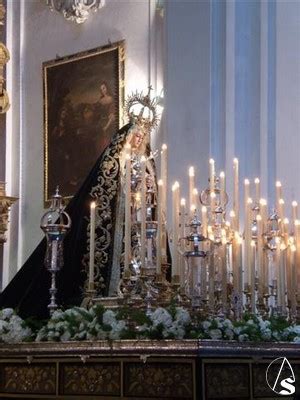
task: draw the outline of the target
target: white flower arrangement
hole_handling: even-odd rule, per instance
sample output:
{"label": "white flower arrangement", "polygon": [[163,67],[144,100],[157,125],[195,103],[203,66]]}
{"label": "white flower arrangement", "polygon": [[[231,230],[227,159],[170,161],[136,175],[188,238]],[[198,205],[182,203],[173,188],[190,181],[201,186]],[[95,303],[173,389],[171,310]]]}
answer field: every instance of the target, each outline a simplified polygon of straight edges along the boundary
{"label": "white flower arrangement", "polygon": [[11,309],[7,308],[0,311],[0,341],[6,343],[13,343],[33,340],[38,341],[58,341],[103,340],[114,340],[130,338],[153,339],[180,339],[187,338],[200,339],[250,341],[285,341],[300,343],[300,325],[289,323],[282,318],[272,318],[268,320],[255,316],[244,316],[242,320],[238,321],[217,317],[199,321],[196,317],[192,318],[188,311],[182,307],[171,306],[167,309],[160,307],[147,313],[140,311],[123,309],[117,310],[105,310],[100,306],[94,306],[88,310],[80,307],[75,307],[65,310],[57,310],[43,327],[34,332],[29,322],[22,319]]}
{"label": "white flower arrangement", "polygon": [[30,340],[32,333],[31,329],[26,325],[24,320],[17,316],[13,309],[7,308],[0,311],[0,341],[6,343],[14,343],[21,342],[25,340]]}

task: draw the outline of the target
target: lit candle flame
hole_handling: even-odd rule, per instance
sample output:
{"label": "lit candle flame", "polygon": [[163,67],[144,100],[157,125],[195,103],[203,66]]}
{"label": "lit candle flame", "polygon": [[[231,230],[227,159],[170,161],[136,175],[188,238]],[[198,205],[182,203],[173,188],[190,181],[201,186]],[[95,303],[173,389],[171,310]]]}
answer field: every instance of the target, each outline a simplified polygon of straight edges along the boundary
{"label": "lit candle flame", "polygon": [[193,166],[189,167],[189,175],[190,177],[194,177],[195,175],[195,171]]}

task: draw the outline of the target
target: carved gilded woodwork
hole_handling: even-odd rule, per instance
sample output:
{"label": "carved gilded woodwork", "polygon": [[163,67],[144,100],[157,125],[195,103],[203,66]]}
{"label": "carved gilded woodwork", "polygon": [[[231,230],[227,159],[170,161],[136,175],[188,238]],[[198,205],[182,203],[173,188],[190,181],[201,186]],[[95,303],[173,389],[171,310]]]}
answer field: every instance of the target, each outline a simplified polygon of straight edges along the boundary
{"label": "carved gilded woodwork", "polygon": [[56,386],[56,368],[55,364],[49,365],[43,364],[35,365],[9,364],[2,369],[2,386],[1,391],[5,393],[42,394],[55,394]]}
{"label": "carved gilded woodwork", "polygon": [[[7,63],[10,59],[10,55],[9,51],[5,45],[4,43],[0,42],[0,113],[6,113],[8,110],[10,106],[9,97],[7,92],[5,89],[5,85],[4,68]],[[0,0],[0,26],[4,26],[5,22],[5,16],[6,12],[5,7],[2,0]]]}
{"label": "carved gilded woodwork", "polygon": [[7,239],[6,234],[7,229],[8,231],[9,218],[9,214],[10,208],[17,199],[16,197],[6,196],[5,187],[5,182],[0,182],[0,244],[5,243]]}
{"label": "carved gilded woodwork", "polygon": [[23,398],[79,399],[128,398],[132,400],[151,399],[199,399],[203,400],[230,399],[264,400],[272,397],[265,387],[265,377],[266,369],[270,362],[280,355],[285,354],[293,366],[296,382],[300,381],[299,345],[290,343],[245,343],[199,340],[125,340],[121,341],[71,342],[61,343],[55,342],[0,344],[0,398],[12,397]]}
{"label": "carved gilded woodwork", "polygon": [[99,363],[92,364],[90,363],[85,365],[75,364],[70,365],[66,364],[61,365],[61,393],[66,395],[83,394],[81,395],[97,394],[115,396],[119,396],[121,392],[121,371],[119,363]]}
{"label": "carved gilded woodwork", "polygon": [[126,363],[124,367],[125,381],[125,395],[132,397],[143,397],[147,392],[147,397],[153,398],[192,399],[193,397],[193,374],[192,365],[182,363],[178,364],[170,362],[171,363]]}
{"label": "carved gilded woodwork", "polygon": [[207,400],[214,399],[221,399],[226,398],[242,400],[243,399],[249,399],[250,393],[250,388],[249,365],[236,363],[234,364],[225,363],[219,364],[209,364],[205,365],[205,376],[206,396]]}

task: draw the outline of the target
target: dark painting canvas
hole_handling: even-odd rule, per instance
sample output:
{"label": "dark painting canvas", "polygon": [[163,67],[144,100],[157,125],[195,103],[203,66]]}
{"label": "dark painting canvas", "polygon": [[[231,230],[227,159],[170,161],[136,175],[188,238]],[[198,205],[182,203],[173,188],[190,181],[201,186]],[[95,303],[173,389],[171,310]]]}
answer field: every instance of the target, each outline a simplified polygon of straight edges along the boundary
{"label": "dark painting canvas", "polygon": [[44,86],[45,154],[45,202],[47,202],[58,185],[61,193],[64,197],[70,197],[76,193],[86,176],[105,147],[110,141],[112,134],[119,128],[123,103],[124,57],[124,42],[119,42],[108,47],[99,48],[71,56],[43,63]]}

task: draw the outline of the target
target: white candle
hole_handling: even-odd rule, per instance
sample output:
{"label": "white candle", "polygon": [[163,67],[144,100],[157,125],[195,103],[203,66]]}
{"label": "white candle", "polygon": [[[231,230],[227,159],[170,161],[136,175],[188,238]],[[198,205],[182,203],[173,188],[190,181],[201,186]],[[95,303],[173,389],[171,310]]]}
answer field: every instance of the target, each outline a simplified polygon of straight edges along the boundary
{"label": "white candle", "polygon": [[163,184],[163,180],[159,180],[158,183],[158,193],[157,206],[157,210],[158,216],[157,214],[158,222],[157,232],[156,243],[156,249],[157,253],[156,260],[156,271],[157,275],[161,275],[162,254],[162,227],[163,229],[162,222],[162,204]]}
{"label": "white candle", "polygon": [[224,207],[225,207],[226,195],[225,197],[226,192],[225,175],[224,171],[221,171],[220,176],[220,196],[221,206]]}
{"label": "white candle", "polygon": [[259,203],[260,197],[260,180],[259,178],[255,178],[254,182],[255,184],[255,202],[258,203]]}
{"label": "white candle", "polygon": [[194,196],[195,178],[195,173],[194,168],[192,165],[189,169],[189,207],[191,208],[192,205],[195,204],[194,201]]}
{"label": "white candle", "polygon": [[247,208],[247,203],[250,196],[250,181],[247,179],[245,179],[244,182],[244,195],[245,205]]}
{"label": "white candle", "polygon": [[235,219],[236,215],[234,210],[231,210],[229,214],[230,220],[230,226],[234,227],[235,223]]}
{"label": "white candle", "polygon": [[279,205],[279,201],[282,197],[282,186],[280,181],[276,181],[276,208],[278,211]]}
{"label": "white candle", "polygon": [[90,244],[89,265],[89,290],[93,290],[94,288],[94,265],[95,245],[95,215],[96,203],[92,201],[90,208]]}
{"label": "white candle", "polygon": [[297,301],[296,295],[297,291],[297,271],[296,258],[296,254],[297,248],[294,241],[290,248],[291,252],[291,307],[292,315],[295,315],[296,311]]}
{"label": "white candle", "polygon": [[172,220],[173,220],[173,251],[172,270],[172,277],[178,276],[179,275],[178,254],[178,236],[179,238],[178,231],[178,214],[179,192],[179,184],[176,180],[172,188],[173,196],[173,207],[172,212],[173,216]]}
{"label": "white candle", "polygon": [[[269,288],[269,277],[268,264],[267,255],[265,251],[263,251],[263,258],[262,262],[263,278],[264,288],[265,292],[268,292]],[[264,199],[260,199],[260,213],[262,220],[262,231],[263,235],[266,232],[267,228],[267,220],[268,216],[267,211],[267,201]],[[264,245],[264,240],[262,237],[262,242]]]}
{"label": "white candle", "polygon": [[201,210],[202,216],[202,233],[204,237],[207,237],[207,208],[204,206],[203,205]]}
{"label": "white candle", "polygon": [[164,219],[166,219],[166,213],[167,195],[167,189],[168,185],[167,178],[167,156],[168,154],[167,149],[167,145],[163,143],[161,150],[161,178],[163,182],[162,199],[162,211]]}
{"label": "white candle", "polygon": [[180,202],[180,237],[181,239],[180,244],[182,255],[181,253],[180,260],[180,282],[182,287],[184,287],[185,283],[185,259],[183,255],[183,254],[185,250],[185,240],[182,239],[185,238],[185,228],[186,220],[185,222],[186,212],[186,201],[183,197]]}
{"label": "white candle", "polygon": [[[292,299],[293,295],[292,290],[292,253],[291,246],[289,246],[286,251],[287,254],[286,259],[286,281],[287,295],[287,299],[288,305],[289,303],[292,308]],[[290,237],[288,240],[289,244],[290,242]]]}
{"label": "white candle", "polygon": [[264,231],[266,230],[267,218],[267,201],[264,199],[260,199],[259,203],[260,207],[260,214],[262,218],[263,229]]}
{"label": "white candle", "polygon": [[[233,282],[233,286],[236,291],[238,288],[238,274],[239,276],[237,269],[238,263],[237,254],[238,254],[237,250],[239,247],[237,240],[238,232],[234,231],[234,237],[232,243],[232,266]],[[229,214],[230,218],[230,226],[234,227],[236,226],[235,215],[235,211],[231,210]]]}
{"label": "white candle", "polygon": [[161,245],[162,249],[161,250],[164,261],[166,262],[167,248],[167,239],[166,224],[167,214],[166,210],[167,206],[167,189],[168,185],[167,176],[167,156],[168,154],[167,149],[167,145],[163,143],[161,153],[161,179],[163,180],[162,201],[161,209],[162,211],[162,238]]}
{"label": "white candle", "polygon": [[141,268],[145,268],[146,262],[146,208],[146,159],[143,155],[141,158]]}
{"label": "white candle", "polygon": [[285,203],[283,199],[279,199],[278,208],[278,216],[280,220],[280,225],[281,233],[283,233],[283,226],[284,210],[284,205]]}
{"label": "white candle", "polygon": [[279,272],[278,293],[278,305],[282,307],[282,312],[285,316],[286,312],[286,305],[285,296],[286,284],[285,280],[286,274],[286,247],[284,243],[283,242],[280,246],[280,253]]}
{"label": "white candle", "polygon": [[254,313],[255,313],[255,305],[256,301],[255,294],[255,258],[256,248],[255,241],[251,240],[251,244],[250,263],[251,263],[250,268],[250,272],[251,278],[250,282],[251,288],[251,312]]}
{"label": "white candle", "polygon": [[296,252],[295,259],[296,271],[297,276],[296,283],[297,301],[300,301],[300,255],[300,220],[297,219],[294,223],[295,231]]}
{"label": "white candle", "polygon": [[257,215],[256,219],[257,223],[257,264],[258,286],[258,296],[261,302],[262,298],[263,300],[263,295],[265,284],[264,280],[265,278],[264,274],[263,261],[263,226],[262,219],[261,215]]}
{"label": "white candle", "polygon": [[275,267],[273,272],[277,283],[277,305],[280,305],[281,297],[280,299],[279,293],[280,289],[279,284],[280,279],[279,278],[279,274],[280,256],[280,239],[278,238],[275,239],[276,245],[276,249],[274,253],[274,267]]}
{"label": "white candle", "polygon": [[297,201],[293,201],[292,204],[292,214],[293,224],[298,218],[298,205]]}
{"label": "white candle", "polygon": [[126,166],[125,175],[125,236],[124,240],[125,242],[124,271],[129,271],[130,260],[131,254],[131,162],[130,145],[127,149],[127,153],[125,157],[125,168]]}
{"label": "white candle", "polygon": [[181,238],[185,237],[185,229],[186,219],[185,221],[186,213],[186,201],[183,197],[180,202],[180,236]]}
{"label": "white candle", "polygon": [[243,238],[239,235],[237,239],[238,245],[239,245],[238,250],[237,256],[238,264],[238,283],[239,287],[238,289],[241,296],[242,296],[243,284],[243,267],[242,250]]}
{"label": "white candle", "polygon": [[209,161],[210,179],[210,201],[211,211],[214,211],[215,203],[215,183],[215,163],[213,159],[210,159]]}
{"label": "white candle", "polygon": [[245,271],[245,282],[246,284],[250,284],[250,254],[251,250],[250,245],[251,239],[250,234],[249,217],[248,204],[249,194],[249,189],[250,183],[248,179],[245,179],[244,184],[244,234],[245,238],[244,249]]}
{"label": "white candle", "polygon": [[236,225],[234,228],[237,230],[239,230],[239,162],[237,158],[234,158],[233,162],[234,174],[234,190],[233,207],[236,217]]}
{"label": "white candle", "polygon": [[223,307],[225,308],[227,303],[227,291],[228,293],[227,286],[227,245],[224,239],[222,241],[221,251],[222,251],[221,257],[222,267],[222,296],[221,294],[222,298]]}
{"label": "white candle", "polygon": [[246,212],[245,233],[245,255],[247,274],[248,280],[247,278],[247,283],[251,284],[251,254],[252,250],[251,245],[252,237],[252,233],[251,229],[252,225],[252,206],[253,202],[251,198],[248,198]]}
{"label": "white candle", "polygon": [[285,202],[284,199],[279,199],[279,215],[282,220],[284,216],[284,206]]}
{"label": "white candle", "polygon": [[199,207],[200,203],[198,190],[199,189],[195,188],[193,190],[193,203],[196,207],[197,210],[199,210]]}

